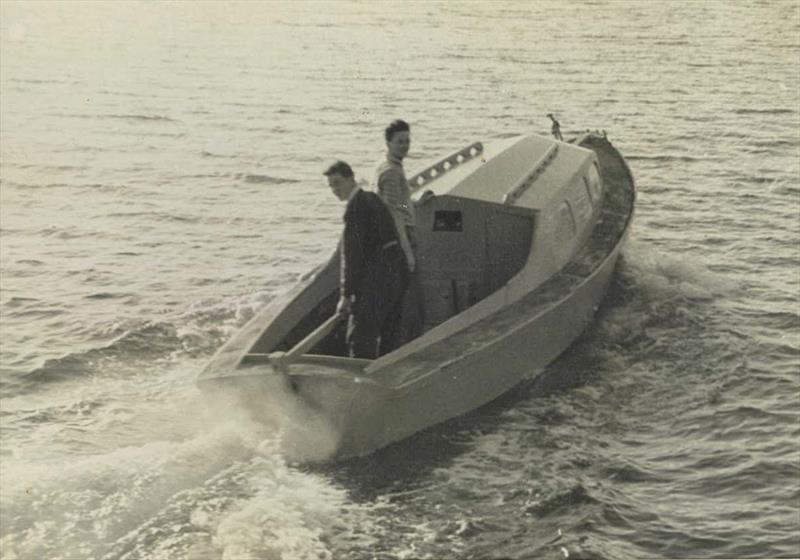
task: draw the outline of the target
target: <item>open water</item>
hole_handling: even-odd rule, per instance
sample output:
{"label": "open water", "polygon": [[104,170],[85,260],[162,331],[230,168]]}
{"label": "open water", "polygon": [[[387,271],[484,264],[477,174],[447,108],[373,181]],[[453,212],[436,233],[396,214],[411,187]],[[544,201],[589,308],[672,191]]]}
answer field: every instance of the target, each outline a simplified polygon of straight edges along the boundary
{"label": "open water", "polygon": [[[800,6],[797,1],[373,2],[1,2],[0,7],[1,211],[0,554],[5,560],[78,559],[530,559],[753,558],[800,557]],[[310,464],[283,451],[279,435],[232,409],[209,409],[192,381],[215,349],[256,311],[332,252],[342,213],[319,174],[334,157],[349,160],[366,181],[383,153],[382,128],[395,117],[413,124],[408,169],[477,140],[514,132],[549,132],[548,111],[557,114],[567,135],[602,128],[628,158],[640,186],[635,226],[611,292],[594,325],[539,381],[526,383],[499,401],[363,460],[336,465]]]}

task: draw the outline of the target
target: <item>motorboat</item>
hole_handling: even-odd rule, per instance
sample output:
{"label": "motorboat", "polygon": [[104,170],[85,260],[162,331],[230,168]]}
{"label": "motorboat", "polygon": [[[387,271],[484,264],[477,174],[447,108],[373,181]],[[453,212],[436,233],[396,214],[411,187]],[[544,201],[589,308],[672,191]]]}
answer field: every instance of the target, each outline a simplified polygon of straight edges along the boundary
{"label": "motorboat", "polygon": [[275,394],[322,417],[335,437],[330,456],[340,458],[364,455],[437,424],[466,413],[508,392],[524,379],[536,377],[589,326],[606,293],[633,219],[636,184],[625,160],[603,132],[587,132],[566,142],[537,134],[501,136],[485,143],[476,142],[426,166],[409,179],[417,219],[417,275],[422,331],[416,338],[373,360],[347,357],[342,323],[333,318],[339,294],[339,260],[335,255],[304,276],[288,293],[271,301],[222,346],[198,377],[198,386],[212,394],[224,389],[238,391],[247,397],[248,407],[257,409],[275,405]]}

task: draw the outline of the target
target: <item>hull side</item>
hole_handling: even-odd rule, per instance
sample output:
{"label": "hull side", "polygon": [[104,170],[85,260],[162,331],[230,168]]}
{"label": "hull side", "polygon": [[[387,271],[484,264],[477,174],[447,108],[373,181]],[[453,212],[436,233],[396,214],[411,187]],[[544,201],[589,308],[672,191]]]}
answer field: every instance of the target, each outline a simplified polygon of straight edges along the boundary
{"label": "hull side", "polygon": [[395,362],[380,370],[371,372],[371,378],[380,382],[380,392],[363,386],[345,411],[334,412],[341,434],[339,456],[363,455],[438,423],[463,414],[493,400],[513,388],[523,379],[537,375],[574,342],[591,322],[606,293],[632,222],[635,188],[632,174],[620,153],[603,137],[588,134],[580,143],[595,150],[604,170],[604,182],[609,187],[600,220],[584,248],[564,269],[548,281],[507,308],[475,323],[415,356]]}
{"label": "hull side", "polygon": [[[618,247],[595,273],[568,296],[533,317],[524,318],[526,309],[515,309],[523,318],[505,334],[482,344],[478,350],[442,364],[421,377],[394,387],[392,391],[376,392],[365,386],[353,399],[344,415],[330,410],[337,417],[342,435],[338,454],[342,457],[366,454],[433,425],[466,413],[501,396],[525,379],[537,375],[575,341],[590,323],[606,292],[620,251]],[[475,325],[474,329],[492,333],[497,327],[490,318],[484,325]],[[501,323],[507,318],[496,318]]]}

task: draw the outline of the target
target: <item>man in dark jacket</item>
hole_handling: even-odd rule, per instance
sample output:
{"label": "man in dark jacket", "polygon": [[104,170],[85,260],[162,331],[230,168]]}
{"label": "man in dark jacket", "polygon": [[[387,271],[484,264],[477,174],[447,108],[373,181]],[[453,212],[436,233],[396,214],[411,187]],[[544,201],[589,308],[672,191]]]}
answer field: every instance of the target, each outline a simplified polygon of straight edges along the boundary
{"label": "man in dark jacket", "polygon": [[341,292],[337,312],[348,317],[347,342],[350,357],[373,359],[392,350],[396,340],[402,306],[403,297],[408,285],[410,274],[406,257],[400,244],[393,217],[386,206],[375,193],[363,191],[356,184],[352,169],[346,162],[337,161],[324,172],[330,187],[337,198],[346,202],[344,217],[344,231],[340,242],[341,262]]}

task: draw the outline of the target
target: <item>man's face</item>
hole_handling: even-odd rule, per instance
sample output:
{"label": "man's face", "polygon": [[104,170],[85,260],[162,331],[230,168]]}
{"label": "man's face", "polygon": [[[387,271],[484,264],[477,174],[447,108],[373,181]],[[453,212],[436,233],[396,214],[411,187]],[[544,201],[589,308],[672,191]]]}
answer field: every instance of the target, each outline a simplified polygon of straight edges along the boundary
{"label": "man's face", "polygon": [[336,174],[332,174],[328,176],[328,183],[333,193],[338,199],[342,201],[346,200],[354,185],[354,179],[351,177],[346,177]]}
{"label": "man's face", "polygon": [[408,153],[410,146],[410,135],[409,131],[398,131],[393,134],[391,140],[387,141],[388,151],[394,158],[403,159]]}

